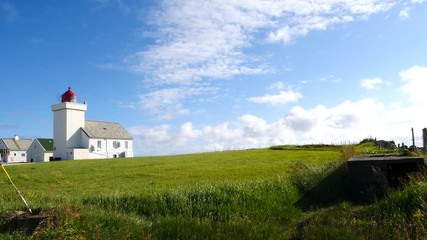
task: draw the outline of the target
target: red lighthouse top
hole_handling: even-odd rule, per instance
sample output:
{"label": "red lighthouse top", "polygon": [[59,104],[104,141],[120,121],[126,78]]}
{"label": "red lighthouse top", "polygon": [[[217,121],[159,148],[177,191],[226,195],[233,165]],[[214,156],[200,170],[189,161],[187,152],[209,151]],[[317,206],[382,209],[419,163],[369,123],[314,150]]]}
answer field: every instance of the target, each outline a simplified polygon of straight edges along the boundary
{"label": "red lighthouse top", "polygon": [[71,90],[70,86],[67,91],[63,94],[62,95],[62,102],[76,102],[77,95],[71,91]]}

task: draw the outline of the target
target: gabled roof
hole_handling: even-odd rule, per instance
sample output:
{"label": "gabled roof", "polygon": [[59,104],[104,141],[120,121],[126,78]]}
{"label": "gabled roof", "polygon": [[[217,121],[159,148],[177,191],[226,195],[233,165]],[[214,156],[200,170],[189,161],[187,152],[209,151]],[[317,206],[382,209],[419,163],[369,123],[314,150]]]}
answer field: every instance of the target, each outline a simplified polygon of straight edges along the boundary
{"label": "gabled roof", "polygon": [[104,122],[96,121],[92,121],[86,120],[85,123],[85,127],[82,128],[83,132],[90,138],[111,139],[122,139],[131,140],[134,138],[118,123]]}
{"label": "gabled roof", "polygon": [[37,140],[41,145],[44,149],[44,150],[49,152],[53,151],[53,139],[41,138],[37,138]]}
{"label": "gabled roof", "polygon": [[21,139],[17,140],[13,138],[2,138],[1,140],[3,141],[6,146],[6,148],[10,150],[11,151],[27,151],[29,148],[32,142],[32,140],[28,139]]}

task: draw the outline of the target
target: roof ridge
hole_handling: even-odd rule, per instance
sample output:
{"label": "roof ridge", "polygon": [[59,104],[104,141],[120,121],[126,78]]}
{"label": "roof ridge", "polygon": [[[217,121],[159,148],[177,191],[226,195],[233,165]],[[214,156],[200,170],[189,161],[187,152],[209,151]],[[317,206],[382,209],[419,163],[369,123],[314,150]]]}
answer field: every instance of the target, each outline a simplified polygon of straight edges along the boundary
{"label": "roof ridge", "polygon": [[19,141],[17,139],[13,139],[13,141],[17,147],[19,151],[20,149],[21,151],[21,148],[17,141]]}
{"label": "roof ridge", "polygon": [[84,120],[88,122],[94,122],[105,123],[109,123],[120,124],[117,122],[109,122],[105,121],[93,120]]}
{"label": "roof ridge", "polygon": [[[24,140],[32,140],[34,139],[26,138],[19,138],[18,142],[19,141]],[[14,140],[16,139],[14,138],[2,138],[0,139]]]}
{"label": "roof ridge", "polygon": [[37,141],[43,149],[45,152],[46,150],[43,145],[39,140],[41,138],[36,138],[35,141]]}
{"label": "roof ridge", "polygon": [[7,149],[11,149],[21,151],[27,151],[26,149],[28,148],[33,141],[33,139],[21,139],[17,140],[13,138],[1,138],[1,140],[4,144]]}

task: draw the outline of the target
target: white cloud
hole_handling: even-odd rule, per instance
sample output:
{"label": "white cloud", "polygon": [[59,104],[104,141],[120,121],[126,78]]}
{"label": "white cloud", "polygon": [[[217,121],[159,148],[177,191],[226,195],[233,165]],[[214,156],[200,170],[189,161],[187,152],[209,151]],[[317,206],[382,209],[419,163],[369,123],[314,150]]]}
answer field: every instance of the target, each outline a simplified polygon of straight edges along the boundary
{"label": "white cloud", "polygon": [[[151,29],[142,35],[153,38],[155,42],[144,50],[129,55],[125,60],[125,65],[129,66],[130,70],[144,75],[146,82],[156,86],[177,86],[197,84],[201,82],[208,82],[212,84],[212,80],[227,79],[242,75],[250,75],[270,73],[275,71],[274,67],[269,64],[267,59],[259,55],[249,54],[247,50],[252,48],[256,45],[276,42],[289,43],[316,30],[324,30],[336,25],[356,21],[363,21],[373,14],[389,10],[396,2],[392,0],[368,0],[358,1],[336,0],[323,0],[319,1],[303,0],[299,1],[289,0],[274,0],[270,1],[252,0],[243,2],[235,0],[163,0],[143,17],[147,26],[143,29]],[[265,96],[254,100],[264,102],[288,102],[300,98],[300,94],[290,91],[284,91],[276,95]],[[182,111],[187,107],[180,103]]]}
{"label": "white cloud", "polygon": [[238,75],[266,73],[270,69],[257,61],[257,60],[242,53],[242,49],[250,46],[250,34],[253,30],[265,25],[268,20],[263,15],[234,3],[219,1],[201,1],[189,0],[187,1],[165,1],[161,3],[160,10],[151,13],[152,24],[157,27],[155,32],[158,42],[146,51],[137,53],[128,59],[132,66],[133,71],[147,73],[148,78],[159,83],[185,83],[199,81],[204,78],[213,79],[221,79],[228,78]]}
{"label": "white cloud", "polygon": [[410,14],[409,16],[409,11],[410,11],[409,7],[406,7],[399,12],[399,17],[401,20],[405,20],[405,19],[409,18]]}
{"label": "white cloud", "polygon": [[338,77],[334,75],[326,75],[328,76],[321,77],[319,80],[322,82],[326,82],[337,83],[341,81],[341,78]]}
{"label": "white cloud", "polygon": [[317,112],[325,107],[321,106],[318,106],[318,109],[313,109],[312,111],[308,111],[301,107],[302,106],[297,106],[293,108],[292,108],[289,113],[286,117],[284,121],[288,124],[291,129],[295,131],[306,132],[310,131],[316,124],[317,121],[315,116],[312,112]]}
{"label": "white cloud", "polygon": [[295,142],[295,137],[290,128],[280,121],[269,124],[262,119],[252,115],[243,115],[238,119],[232,128],[229,123],[225,122],[215,126],[205,126],[195,129],[190,122],[184,123],[175,131],[171,131],[169,125],[163,125],[150,128],[139,127],[131,128],[130,131],[135,137],[134,141],[135,147],[142,150],[136,154],[149,155],[158,155],[195,152],[216,151],[242,149],[264,147],[280,144],[285,142],[290,143]]}
{"label": "white cloud", "polygon": [[268,40],[275,42],[291,43],[296,37],[305,36],[310,32],[316,30],[326,30],[327,28],[336,24],[343,24],[357,20],[363,20],[375,13],[389,10],[394,5],[392,1],[324,1],[318,2],[304,1],[300,1],[292,7],[287,7],[292,4],[286,1],[285,1],[282,9],[282,14],[275,17],[281,20],[274,22],[278,29],[273,29],[268,36]]}
{"label": "white cloud", "polygon": [[285,85],[282,81],[279,81],[275,82],[271,84],[270,85],[270,89],[275,90],[283,90],[285,89]]}
{"label": "white cloud", "polygon": [[282,81],[278,81],[271,84],[270,83],[269,89],[278,93],[274,94],[267,94],[263,96],[246,98],[248,101],[256,103],[263,103],[275,105],[282,105],[290,103],[297,102],[301,97],[302,99],[302,94],[297,91],[293,90],[290,86],[286,91],[285,85]]}
{"label": "white cloud", "polygon": [[331,18],[322,16],[306,16],[298,19],[292,19],[296,22],[291,25],[286,25],[273,32],[270,32],[268,39],[269,41],[274,42],[282,41],[286,44],[291,43],[294,38],[307,35],[310,32],[314,30],[326,30],[330,26],[339,23],[344,23],[351,22],[354,20],[352,16],[336,16]]}
{"label": "white cloud", "polygon": [[232,149],[242,149],[284,144],[334,143],[339,144],[345,142],[357,142],[369,136],[410,144],[410,128],[414,127],[419,136],[422,128],[427,127],[427,112],[425,108],[427,97],[424,92],[427,87],[427,67],[414,66],[399,73],[401,80],[401,86],[393,93],[396,97],[396,102],[383,103],[379,100],[369,99],[363,99],[356,101],[346,101],[331,107],[320,105],[313,108],[305,108],[301,106],[293,107],[286,116],[268,123],[263,117],[247,114],[243,115],[231,123],[226,122],[213,126],[207,125],[198,127],[194,127],[191,122],[184,123],[175,131],[168,124],[149,128],[136,127],[130,130],[135,137],[135,147],[139,155],[158,155],[178,153],[227,150]]}
{"label": "white cloud", "polygon": [[268,95],[257,97],[252,97],[248,98],[249,101],[257,103],[265,103],[275,105],[281,105],[296,102],[301,98],[302,98],[302,94],[298,92],[290,90],[286,91],[279,91],[279,93],[274,95],[266,94]]}
{"label": "white cloud", "polygon": [[[159,126],[151,128],[135,128],[130,130],[135,137],[135,146],[143,150],[138,154],[151,155],[157,155],[190,152],[217,151],[225,150],[255,148],[283,144],[328,143],[340,143],[347,140],[356,141],[375,133],[379,124],[376,117],[382,112],[382,105],[370,100],[364,100],[359,102],[345,102],[333,108],[327,108],[321,105],[311,109],[305,109],[301,107],[294,107],[287,116],[270,123],[257,116],[246,114],[239,117],[233,126],[226,122],[215,126],[205,126],[195,129],[190,122],[182,124],[177,131],[171,131],[169,126]],[[371,115],[374,119],[366,118]]]}
{"label": "white cloud", "polygon": [[210,87],[205,87],[189,88],[182,87],[178,88],[166,88],[139,95],[140,103],[139,101],[139,106],[144,110],[155,116],[159,119],[170,119],[176,116],[189,114],[190,110],[186,109],[182,104],[181,101],[191,97],[203,95],[208,93],[211,94],[215,93],[218,89]]}
{"label": "white cloud", "polygon": [[[177,131],[172,131],[169,126],[164,125],[151,128],[134,128],[130,130],[135,137],[135,147],[142,150],[136,154],[149,155],[157,155],[193,152],[216,151],[265,147],[283,144],[340,143],[349,141],[356,142],[368,136],[375,136],[387,138],[395,137],[384,123],[387,122],[384,106],[372,100],[367,99],[356,102],[346,102],[331,108],[320,105],[311,109],[305,109],[299,106],[293,108],[287,116],[269,123],[261,117],[247,114],[243,115],[231,126],[227,121],[216,126],[205,126],[195,129],[190,122],[182,124]],[[403,133],[396,130],[396,134]]]}
{"label": "white cloud", "polygon": [[360,82],[360,86],[366,89],[371,90],[378,86],[378,85],[383,84],[383,80],[379,78],[365,78],[367,79],[362,79]]}
{"label": "white cloud", "polygon": [[401,91],[408,96],[411,103],[411,105],[424,107],[427,102],[427,96],[426,92],[427,86],[427,67],[414,66],[406,70],[400,72],[399,75],[401,79],[402,86],[400,88]]}

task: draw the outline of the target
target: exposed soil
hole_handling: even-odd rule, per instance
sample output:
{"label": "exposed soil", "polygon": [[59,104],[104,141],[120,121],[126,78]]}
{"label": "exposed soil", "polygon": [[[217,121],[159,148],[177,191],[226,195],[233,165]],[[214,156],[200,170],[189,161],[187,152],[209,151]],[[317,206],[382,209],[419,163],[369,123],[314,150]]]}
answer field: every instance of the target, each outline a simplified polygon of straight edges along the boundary
{"label": "exposed soil", "polygon": [[21,231],[26,233],[30,235],[39,228],[51,227],[55,227],[57,222],[57,216],[55,212],[51,211],[43,211],[39,210],[32,213],[20,211],[16,211],[10,212],[0,216],[0,232],[10,232]]}

